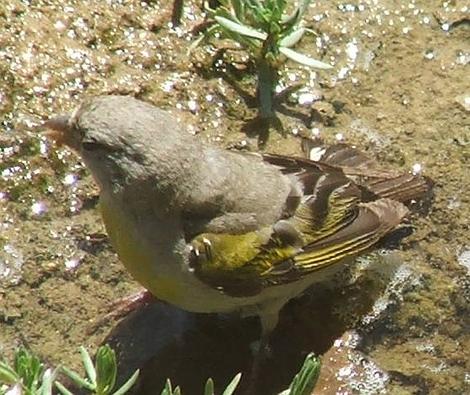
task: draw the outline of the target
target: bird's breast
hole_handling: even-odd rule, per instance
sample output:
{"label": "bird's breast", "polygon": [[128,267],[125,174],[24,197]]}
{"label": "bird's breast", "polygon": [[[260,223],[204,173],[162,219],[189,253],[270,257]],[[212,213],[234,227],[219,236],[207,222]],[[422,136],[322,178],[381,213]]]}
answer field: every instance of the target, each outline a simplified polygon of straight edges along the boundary
{"label": "bird's breast", "polygon": [[[125,210],[118,204],[102,196],[100,199],[100,211],[109,237],[114,248],[118,254],[120,259],[133,278],[137,281],[157,297],[173,304],[179,305],[185,294],[184,290],[180,282],[175,277],[170,274],[166,274],[165,263],[170,264],[166,255],[170,254],[158,245],[150,245],[147,239],[141,235],[143,229],[138,229],[138,225]],[[177,270],[177,260],[175,256],[170,257],[175,261],[175,270]]]}

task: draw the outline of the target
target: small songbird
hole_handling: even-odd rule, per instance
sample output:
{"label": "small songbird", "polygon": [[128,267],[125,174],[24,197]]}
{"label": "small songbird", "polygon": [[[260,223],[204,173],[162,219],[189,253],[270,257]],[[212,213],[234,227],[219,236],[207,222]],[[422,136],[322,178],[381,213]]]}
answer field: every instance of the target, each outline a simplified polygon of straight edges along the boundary
{"label": "small songbird", "polygon": [[428,183],[423,177],[407,174],[398,174],[367,168],[367,161],[353,150],[340,145],[327,150],[319,161],[275,155],[246,153],[226,150],[208,145],[193,136],[169,113],[131,97],[117,96],[102,96],[87,100],[70,115],[51,119],[44,124],[57,142],[66,144],[81,156],[100,188],[100,209],[110,239],[121,260],[134,278],[156,297],[188,311],[209,313],[238,312],[245,316],[259,315],[262,327],[262,338],[266,338],[277,324],[279,311],[290,299],[297,296],[313,284],[327,279],[353,257],[367,250],[400,223],[409,210],[400,202],[418,198],[428,190]]}

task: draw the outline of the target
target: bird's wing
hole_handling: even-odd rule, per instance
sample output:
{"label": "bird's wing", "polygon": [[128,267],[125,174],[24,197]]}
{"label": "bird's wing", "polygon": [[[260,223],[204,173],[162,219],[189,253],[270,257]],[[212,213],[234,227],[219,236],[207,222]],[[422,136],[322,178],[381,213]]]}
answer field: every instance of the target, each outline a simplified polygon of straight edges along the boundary
{"label": "bird's wing", "polygon": [[190,243],[193,247],[190,260],[196,275],[204,282],[232,296],[246,296],[258,293],[266,286],[273,286],[297,280],[317,270],[321,270],[350,256],[354,256],[368,249],[388,232],[398,225],[407,212],[402,203],[389,199],[380,199],[366,203],[362,202],[363,191],[337,167],[327,163],[315,162],[307,159],[286,157],[277,155],[265,155],[264,160],[277,167],[286,175],[295,178],[302,186],[303,194],[294,213],[288,218],[280,218],[276,224],[242,234],[205,233],[197,235]]}

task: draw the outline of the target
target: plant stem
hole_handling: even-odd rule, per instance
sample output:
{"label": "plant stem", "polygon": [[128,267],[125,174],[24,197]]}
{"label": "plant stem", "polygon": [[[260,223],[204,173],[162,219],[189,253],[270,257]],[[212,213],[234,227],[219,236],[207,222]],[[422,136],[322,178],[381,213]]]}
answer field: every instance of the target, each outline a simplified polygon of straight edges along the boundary
{"label": "plant stem", "polygon": [[173,28],[174,27],[176,27],[180,25],[183,12],[183,6],[184,0],[174,0],[173,4],[171,20]]}
{"label": "plant stem", "polygon": [[278,72],[264,57],[258,59],[256,63],[256,67],[258,74],[258,81],[257,92],[259,103],[259,114],[260,118],[273,118],[275,115],[273,105],[274,94],[278,79]]}

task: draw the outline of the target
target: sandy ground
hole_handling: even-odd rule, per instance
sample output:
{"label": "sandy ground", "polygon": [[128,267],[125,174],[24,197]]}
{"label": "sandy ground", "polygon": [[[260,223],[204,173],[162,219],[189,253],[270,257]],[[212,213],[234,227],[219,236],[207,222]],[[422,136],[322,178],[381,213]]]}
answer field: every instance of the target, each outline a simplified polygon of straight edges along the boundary
{"label": "sandy ground", "polygon": [[[73,154],[64,149],[53,149],[36,127],[51,116],[72,110],[85,96],[101,94],[131,94],[167,109],[182,118],[197,137],[222,146],[244,145],[257,151],[257,140],[241,131],[256,109],[223,79],[224,70],[211,68],[210,50],[200,49],[188,56],[192,28],[203,20],[197,4],[187,1],[182,27],[175,30],[169,28],[170,1],[9,1],[0,3],[0,352],[9,358],[18,345],[25,344],[51,364],[64,363],[76,367],[79,363],[77,348],[81,343],[94,350],[112,328],[111,322],[90,333],[89,329],[112,301],[139,289],[122,267],[107,240],[96,208],[97,190],[85,168]],[[470,391],[469,343],[469,248],[469,178],[470,94],[469,71],[470,49],[469,10],[464,1],[417,1],[367,0],[359,3],[313,2],[305,18],[306,25],[319,33],[303,38],[301,50],[335,65],[333,72],[313,72],[289,63],[283,71],[283,86],[298,82],[305,83],[304,94],[324,97],[314,108],[322,108],[326,115],[310,123],[311,104],[300,104],[298,95],[289,99],[280,110],[287,136],[273,132],[263,150],[288,154],[301,154],[299,134],[319,133],[326,141],[333,142],[340,136],[386,166],[407,171],[419,167],[435,181],[435,200],[429,215],[413,218],[414,231],[395,252],[408,271],[391,307],[369,328],[361,322],[362,350],[390,375],[387,394],[461,394]],[[241,64],[232,76],[249,95],[253,93],[252,81]],[[332,308],[336,315],[350,301],[341,298]],[[351,320],[345,329],[355,329]],[[328,338],[342,335],[333,331]]]}

